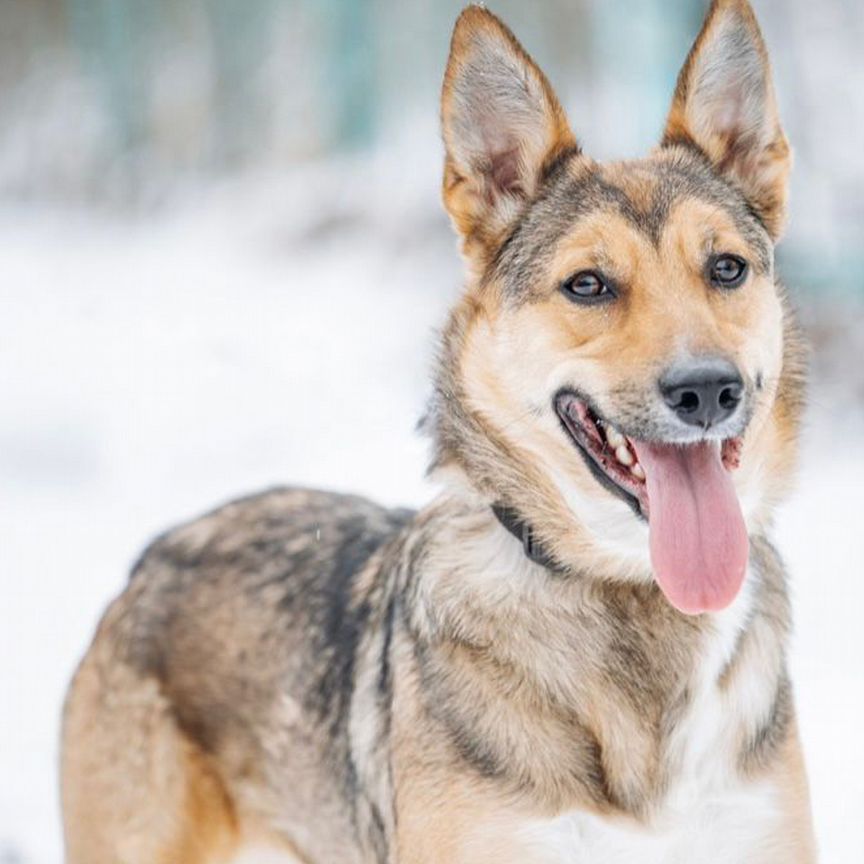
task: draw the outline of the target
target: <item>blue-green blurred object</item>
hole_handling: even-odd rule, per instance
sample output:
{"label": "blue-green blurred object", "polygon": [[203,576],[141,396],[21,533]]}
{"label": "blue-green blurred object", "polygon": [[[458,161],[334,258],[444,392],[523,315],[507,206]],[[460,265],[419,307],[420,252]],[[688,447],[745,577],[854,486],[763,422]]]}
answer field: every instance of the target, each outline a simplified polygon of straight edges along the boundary
{"label": "blue-green blurred object", "polygon": [[[458,0],[152,0],[2,0],[0,18],[0,196],[113,202],[119,206],[158,200],[177,186],[244,171],[284,170],[307,161],[394,149],[396,140],[435,142],[438,95],[452,24],[463,3]],[[789,250],[782,259],[791,281],[821,291],[864,294],[864,164],[860,143],[864,138],[864,4],[857,0],[753,0],[772,56],[785,125],[796,152]],[[708,0],[500,0],[489,5],[510,24],[552,79],[588,152],[603,158],[637,157],[657,140],[676,75],[704,15]],[[412,159],[411,145],[401,158]]]}

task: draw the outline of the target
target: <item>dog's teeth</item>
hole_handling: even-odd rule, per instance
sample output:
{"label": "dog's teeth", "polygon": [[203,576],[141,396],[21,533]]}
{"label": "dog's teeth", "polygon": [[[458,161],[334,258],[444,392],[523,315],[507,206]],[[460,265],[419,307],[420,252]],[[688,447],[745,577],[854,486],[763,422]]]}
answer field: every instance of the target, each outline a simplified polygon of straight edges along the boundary
{"label": "dog's teeth", "polygon": [[615,427],[608,425],[605,431],[607,439],[611,447],[617,451],[621,447],[626,444],[626,439],[624,437]]}
{"label": "dog's teeth", "polygon": [[637,462],[630,468],[631,472],[634,476],[640,480],[645,480],[645,473],[640,463]]}
{"label": "dog's teeth", "polygon": [[616,458],[618,461],[626,466],[632,466],[634,459],[629,449],[625,443],[616,448],[615,453]]}

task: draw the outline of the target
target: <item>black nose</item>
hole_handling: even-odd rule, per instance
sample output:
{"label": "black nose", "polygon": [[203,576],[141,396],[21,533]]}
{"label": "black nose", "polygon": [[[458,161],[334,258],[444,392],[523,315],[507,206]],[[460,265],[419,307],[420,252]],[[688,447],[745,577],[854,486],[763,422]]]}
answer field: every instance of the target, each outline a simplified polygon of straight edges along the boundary
{"label": "black nose", "polygon": [[664,374],[659,383],[664,400],[683,422],[707,429],[732,415],[741,401],[744,387],[740,373],[728,360],[707,358],[672,367]]}

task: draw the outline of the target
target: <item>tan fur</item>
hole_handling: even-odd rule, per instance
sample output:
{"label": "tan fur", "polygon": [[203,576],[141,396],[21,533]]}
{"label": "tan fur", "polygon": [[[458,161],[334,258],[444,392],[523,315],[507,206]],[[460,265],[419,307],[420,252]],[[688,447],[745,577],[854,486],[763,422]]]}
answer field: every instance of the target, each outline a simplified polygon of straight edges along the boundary
{"label": "tan fur", "polygon": [[67,864],[181,864],[211,864],[229,860],[237,845],[237,828],[232,805],[213,766],[196,745],[178,730],[169,705],[154,681],[139,678],[98,651],[80,667],[65,710],[64,738],[73,743],[64,748],[62,793],[66,828]]}
{"label": "tan fur", "polygon": [[[470,307],[472,315],[465,329],[462,361],[466,388],[481,415],[511,447],[529,445],[537,453],[559,456],[562,464],[572,463],[573,479],[588,496],[604,496],[553,423],[539,436],[530,411],[536,379],[576,377],[595,393],[607,396],[597,404],[608,415],[617,415],[616,395],[623,388],[650,391],[657,373],[680,351],[694,355],[720,353],[747,370],[762,369],[766,384],[760,410],[751,422],[738,481],[743,491],[756,482],[771,504],[781,496],[794,456],[794,436],[779,431],[787,420],[785,402],[775,400],[783,362],[782,331],[783,307],[773,288],[773,272],[754,275],[753,291],[727,296],[706,291],[700,267],[706,249],[722,249],[750,256],[754,254],[723,212],[696,200],[682,201],[671,214],[659,249],[612,211],[584,220],[557,251],[533,302],[511,311],[493,286],[483,285]],[[600,316],[573,307],[555,289],[568,273],[597,267],[606,270],[629,288],[622,302]],[[539,478],[529,486],[548,503],[557,499]],[[574,532],[561,532],[552,521],[544,519],[552,536],[565,536],[575,544]],[[519,364],[508,364],[508,356],[519,355]],[[768,519],[768,508],[760,512],[760,520]],[[536,332],[545,333],[542,342],[533,337]],[[575,546],[563,554],[576,554]]]}
{"label": "tan fur", "polygon": [[783,811],[786,817],[782,833],[787,843],[784,858],[777,857],[776,861],[785,861],[789,864],[809,864],[817,859],[817,850],[812,828],[810,796],[804,761],[797,724],[793,724],[777,766],[777,782],[783,793]]}

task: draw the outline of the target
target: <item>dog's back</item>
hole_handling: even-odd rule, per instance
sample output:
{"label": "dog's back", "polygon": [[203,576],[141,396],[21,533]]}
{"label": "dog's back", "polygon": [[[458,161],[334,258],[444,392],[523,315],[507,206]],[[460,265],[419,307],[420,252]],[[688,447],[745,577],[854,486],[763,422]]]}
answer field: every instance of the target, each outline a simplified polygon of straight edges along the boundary
{"label": "dog's back", "polygon": [[[156,540],[135,567],[128,587],[108,610],[70,691],[65,713],[63,791],[69,861],[92,863],[125,860],[193,863],[230,849],[260,826],[291,826],[301,858],[354,862],[358,848],[353,799],[357,788],[349,753],[349,710],[364,626],[380,612],[385,585],[361,583],[364,566],[411,517],[409,511],[389,511],[357,497],[282,488],[227,505]],[[290,814],[279,806],[290,799]]]}

